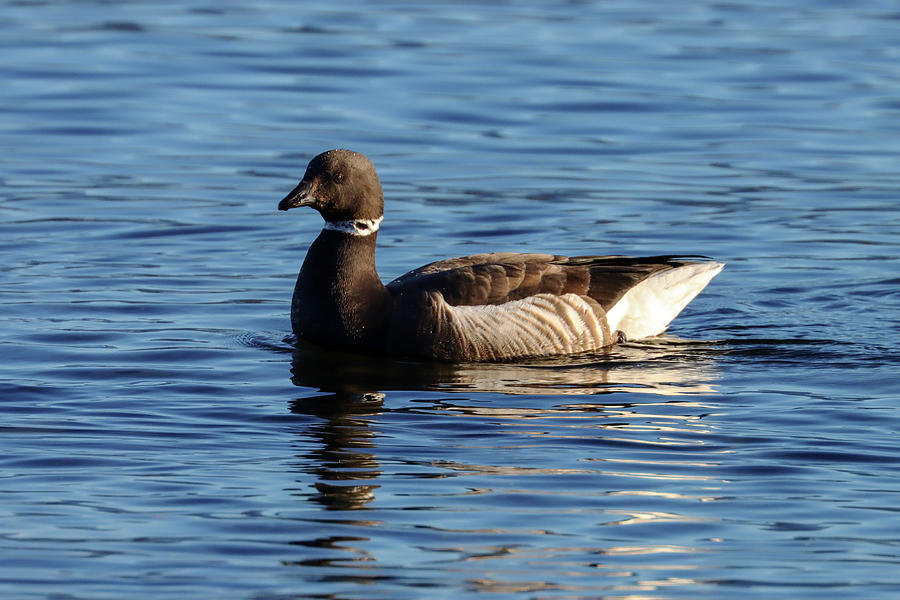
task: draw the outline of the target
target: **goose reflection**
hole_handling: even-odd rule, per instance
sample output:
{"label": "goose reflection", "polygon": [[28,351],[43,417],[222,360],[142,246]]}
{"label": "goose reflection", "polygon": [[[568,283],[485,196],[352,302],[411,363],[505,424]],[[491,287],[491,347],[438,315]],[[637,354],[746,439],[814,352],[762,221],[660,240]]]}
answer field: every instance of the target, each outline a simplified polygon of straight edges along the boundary
{"label": "goose reflection", "polygon": [[[561,396],[595,396],[614,392],[649,393],[666,396],[680,396],[714,392],[715,370],[702,345],[667,337],[649,343],[616,347],[615,352],[511,364],[451,364],[352,354],[298,343],[292,354],[292,382],[299,387],[315,389],[325,394],[293,400],[291,412],[319,417],[323,421],[309,428],[304,434],[316,440],[316,448],[306,457],[315,468],[317,494],[311,499],[331,509],[348,510],[363,508],[375,498],[376,480],[382,472],[373,452],[377,432],[372,430],[372,424],[383,411],[384,391],[397,390],[492,393]],[[512,417],[517,411],[508,407],[501,409],[484,406],[448,407],[451,410]],[[608,412],[608,408],[594,398],[592,402],[555,407],[555,411]]]}
{"label": "goose reflection", "polygon": [[[303,485],[304,493],[310,500],[332,511],[361,511],[375,499],[375,490],[380,487],[375,481],[384,472],[372,451],[376,435],[371,422],[381,414],[384,395],[379,393],[357,393],[347,391],[293,400],[290,406],[291,413],[316,417],[318,421],[303,429],[303,436],[313,441],[313,449],[297,458],[302,472],[313,475],[316,479],[311,485],[316,492],[306,495],[307,485]],[[364,570],[377,560],[364,546],[372,540],[368,535],[348,535],[340,533],[346,528],[358,532],[377,526],[377,522],[360,519],[333,519],[322,518],[315,529],[324,530],[326,534],[291,542],[294,546],[312,549],[313,557],[281,561],[286,566],[316,567],[354,567],[357,571],[347,579],[365,583],[369,582]]]}
{"label": "goose reflection", "polygon": [[291,404],[291,411],[296,414],[305,414],[319,417],[323,421],[308,428],[304,433],[315,442],[315,448],[302,458],[303,464],[314,465],[312,470],[317,479],[314,485],[318,493],[310,498],[329,509],[350,510],[363,508],[374,499],[374,492],[379,486],[371,482],[378,478],[382,472],[374,454],[366,450],[373,448],[375,435],[370,426],[370,419],[379,414],[384,396],[379,393],[338,393],[294,400]]}
{"label": "goose reflection", "polygon": [[352,398],[356,395],[391,390],[455,391],[511,394],[588,395],[622,392],[677,396],[715,392],[714,383],[718,376],[712,359],[711,344],[706,342],[687,342],[671,336],[664,336],[645,343],[618,346],[606,353],[511,363],[440,363],[385,357],[356,355],[298,343],[292,356],[292,383],[335,395],[332,400]]}
{"label": "goose reflection", "polygon": [[[491,422],[491,434],[503,436],[497,447],[527,443],[531,435],[555,448],[554,436],[569,441],[580,433],[603,451],[583,455],[577,465],[548,459],[547,464],[505,463],[483,447],[447,453],[424,450],[417,460],[423,474],[465,478],[465,495],[492,495],[491,482],[499,478],[540,476],[542,481],[570,476],[622,481],[614,490],[593,491],[592,501],[606,506],[597,513],[610,516],[604,527],[627,527],[661,521],[692,522],[693,516],[662,511],[633,500],[667,496],[694,501],[694,486],[671,486],[695,476],[706,493],[710,486],[695,453],[709,431],[703,399],[688,397],[714,391],[716,348],[669,338],[648,344],[621,346],[613,352],[558,360],[510,364],[442,364],[382,357],[366,357],[298,344],[292,354],[292,381],[305,395],[290,402],[290,411],[310,418],[300,432],[306,452],[299,456],[306,498],[330,511],[351,511],[356,514],[314,513],[309,537],[294,542],[301,556],[285,565],[312,567],[341,567],[343,579],[368,584],[380,577],[377,538],[384,535],[383,515],[372,506],[383,480],[388,491],[396,481],[396,448],[381,437],[391,414],[426,410],[440,420]],[[522,554],[516,545],[496,544],[495,535],[544,536],[551,531],[524,526],[432,530],[437,540],[454,540],[459,533],[486,540],[460,546],[461,560],[467,564],[482,560],[515,559]],[[538,543],[549,555],[570,557],[592,568],[600,555],[609,563],[617,548],[568,548]],[[423,396],[428,406],[390,406],[393,391],[439,391]],[[642,444],[639,456],[609,456],[606,451],[622,444]],[[472,402],[480,394],[531,395],[506,402]],[[620,550],[641,556],[678,551],[650,545]],[[500,591],[507,583],[484,577],[482,591]],[[664,397],[637,399],[630,394],[648,392]],[[529,489],[525,479],[520,479],[520,491]],[[622,495],[623,503],[604,501]],[[388,456],[383,466],[378,456]],[[579,494],[576,489],[561,496]],[[542,488],[535,494],[552,493]]]}

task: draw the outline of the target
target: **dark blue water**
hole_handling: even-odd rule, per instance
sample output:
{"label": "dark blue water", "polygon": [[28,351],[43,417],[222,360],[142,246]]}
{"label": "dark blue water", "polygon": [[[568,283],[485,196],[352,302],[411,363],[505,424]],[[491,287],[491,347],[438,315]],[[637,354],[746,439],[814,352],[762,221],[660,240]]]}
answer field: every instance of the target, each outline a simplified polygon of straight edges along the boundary
{"label": "dark blue water", "polygon": [[[887,0],[852,3],[585,2],[440,4],[273,2],[2,2],[0,26],[0,595],[11,598],[334,598],[893,598],[900,594],[900,357],[900,69],[900,10]],[[293,278],[322,221],[311,211],[276,212],[276,202],[294,186],[311,155],[336,146],[368,153],[378,167],[388,199],[377,261],[386,280],[437,258],[490,250],[646,254],[699,252],[729,264],[660,339],[624,345],[608,354],[514,365],[430,365],[326,353],[285,343]]]}

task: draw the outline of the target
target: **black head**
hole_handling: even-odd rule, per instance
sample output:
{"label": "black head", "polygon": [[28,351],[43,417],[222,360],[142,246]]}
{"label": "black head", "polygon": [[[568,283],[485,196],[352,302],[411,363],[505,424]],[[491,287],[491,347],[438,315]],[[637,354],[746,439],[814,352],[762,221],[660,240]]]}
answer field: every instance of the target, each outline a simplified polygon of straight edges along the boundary
{"label": "black head", "polygon": [[309,206],[319,211],[326,221],[340,221],[358,219],[377,219],[383,215],[383,192],[374,167],[370,160],[362,154],[344,149],[335,149],[320,154],[311,160],[301,181],[278,205],[279,211],[301,206]]}

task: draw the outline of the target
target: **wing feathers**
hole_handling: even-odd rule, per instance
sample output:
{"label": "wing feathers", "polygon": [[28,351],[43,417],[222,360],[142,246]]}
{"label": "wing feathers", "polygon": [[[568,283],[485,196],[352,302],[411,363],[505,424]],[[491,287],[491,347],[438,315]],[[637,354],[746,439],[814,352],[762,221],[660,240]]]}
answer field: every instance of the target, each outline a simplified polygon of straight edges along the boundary
{"label": "wing feathers", "polygon": [[394,295],[409,290],[428,290],[439,291],[451,306],[467,305],[499,304],[543,293],[557,295],[572,293],[592,298],[609,311],[629,290],[656,273],[693,263],[680,257],[668,256],[637,258],[618,256],[586,256],[570,257],[541,254],[489,253],[456,258],[435,262],[410,272],[387,285]]}
{"label": "wing feathers", "polygon": [[493,253],[449,259],[421,267],[391,282],[387,287],[395,299],[389,347],[400,352],[421,353],[449,360],[498,360],[529,356],[568,354],[594,350],[616,343],[616,329],[624,330],[630,340],[660,333],[685,305],[722,267],[706,259],[700,261],[670,256],[635,258],[616,256],[590,256],[572,257],[535,254]]}

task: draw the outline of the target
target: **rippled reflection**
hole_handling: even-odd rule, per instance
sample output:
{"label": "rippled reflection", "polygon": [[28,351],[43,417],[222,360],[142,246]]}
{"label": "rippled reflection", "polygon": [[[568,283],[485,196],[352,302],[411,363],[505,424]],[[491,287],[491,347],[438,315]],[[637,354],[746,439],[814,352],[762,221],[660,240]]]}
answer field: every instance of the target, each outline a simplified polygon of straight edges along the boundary
{"label": "rippled reflection", "polygon": [[[697,508],[716,503],[725,496],[716,453],[730,451],[718,445],[714,416],[720,409],[706,396],[717,376],[714,358],[695,345],[664,338],[652,344],[619,348],[609,354],[521,364],[453,365],[350,355],[301,345],[292,354],[292,382],[300,387],[318,390],[322,395],[295,399],[290,412],[317,418],[299,431],[308,450],[299,460],[316,480],[305,483],[307,501],[333,511],[350,511],[370,518],[314,518],[310,528],[320,533],[294,542],[313,555],[285,562],[286,566],[317,569],[323,579],[371,584],[398,567],[397,557],[383,551],[383,539],[400,536],[416,547],[415,557],[404,557],[405,573],[452,570],[473,593],[559,594],[648,598],[683,580],[693,556],[712,551],[707,546],[672,543],[666,531],[717,528],[721,519]],[[389,401],[394,393],[423,391],[402,401]],[[567,545],[561,540],[593,538],[596,544]],[[401,455],[389,440],[402,436],[405,445]],[[503,393],[485,402],[482,391]],[[541,572],[566,574],[565,578],[540,576]],[[439,527],[431,516],[440,512]],[[392,436],[393,424],[403,429]]]}
{"label": "rippled reflection", "polygon": [[304,433],[316,443],[315,449],[299,459],[317,479],[314,485],[318,493],[311,499],[329,509],[346,510],[362,508],[374,499],[374,492],[380,486],[369,482],[378,478],[382,471],[374,454],[366,451],[374,447],[374,434],[371,430],[368,418],[379,413],[383,397],[379,394],[334,395],[295,400],[291,406],[291,412],[316,416],[324,420],[319,424],[313,425]]}
{"label": "rippled reflection", "polygon": [[[375,494],[380,485],[374,482],[384,473],[374,453],[376,437],[370,422],[381,413],[384,395],[375,393],[345,393],[296,399],[289,408],[293,414],[313,416],[321,420],[303,429],[303,437],[312,442],[310,451],[297,457],[302,472],[314,476],[316,480],[310,484],[300,479],[301,495],[328,510],[337,511],[356,511],[364,509],[375,499]],[[352,574],[342,575],[345,580],[366,583],[369,579],[364,570],[372,568],[378,559],[364,547],[372,538],[365,535],[343,535],[335,532],[344,530],[349,527],[351,531],[366,532],[378,526],[378,521],[355,519],[335,521],[317,518],[314,530],[327,532],[311,538],[292,541],[291,545],[313,549],[317,556],[296,560],[282,560],[284,566],[320,568],[353,568]],[[317,490],[313,495],[305,492],[310,486]]]}
{"label": "rippled reflection", "polygon": [[339,394],[372,392],[384,390],[427,390],[514,394],[589,395],[619,392],[646,393],[671,396],[711,393],[718,373],[710,357],[703,353],[711,344],[702,342],[687,342],[667,335],[644,343],[619,346],[607,353],[509,363],[475,363],[453,364],[357,355],[298,343],[292,359],[292,380],[296,385]]}

